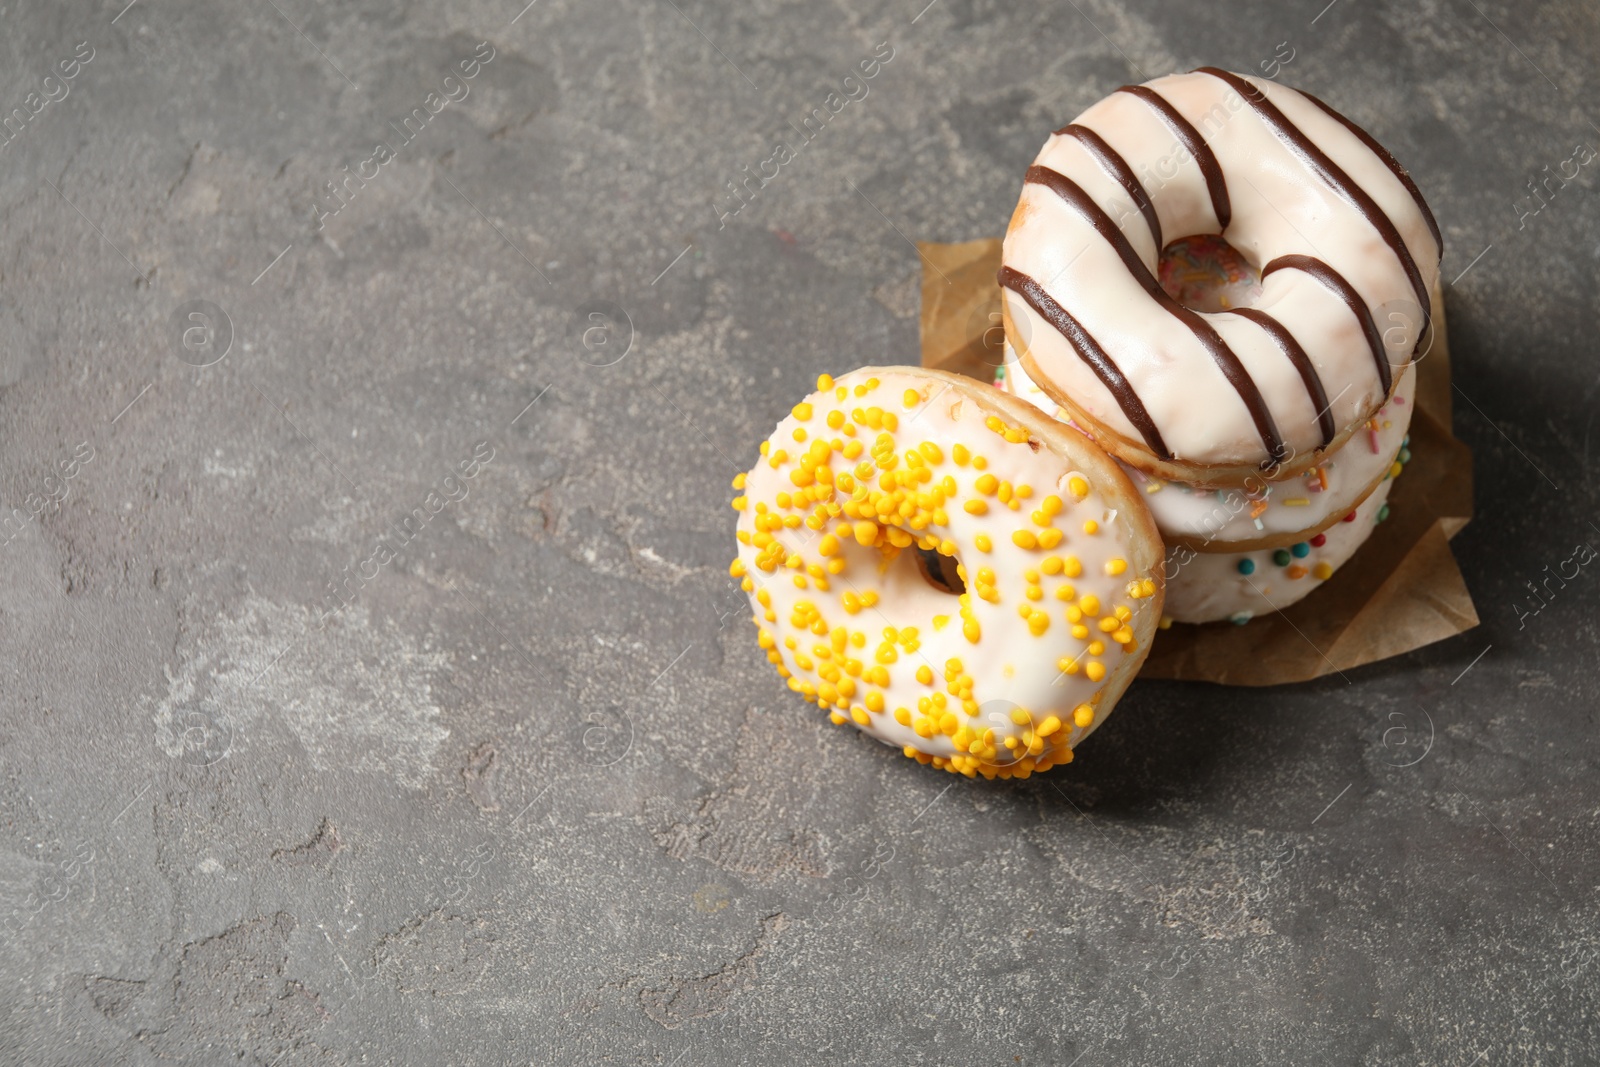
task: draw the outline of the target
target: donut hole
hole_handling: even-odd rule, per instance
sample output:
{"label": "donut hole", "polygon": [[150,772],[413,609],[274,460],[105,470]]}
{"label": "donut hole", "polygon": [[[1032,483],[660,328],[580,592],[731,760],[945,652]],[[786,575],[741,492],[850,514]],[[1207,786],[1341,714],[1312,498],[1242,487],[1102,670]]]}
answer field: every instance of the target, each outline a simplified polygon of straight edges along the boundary
{"label": "donut hole", "polygon": [[952,596],[959,596],[966,592],[965,585],[958,572],[959,561],[954,556],[946,556],[930,549],[914,548],[913,552],[919,572],[928,585],[939,591]]}
{"label": "donut hole", "polygon": [[1162,288],[1171,298],[1190,310],[1202,313],[1215,313],[1254,305],[1260,298],[1262,290],[1259,271],[1246,257],[1219,235],[1202,234],[1180,238],[1163,247],[1158,266],[1158,277]]}

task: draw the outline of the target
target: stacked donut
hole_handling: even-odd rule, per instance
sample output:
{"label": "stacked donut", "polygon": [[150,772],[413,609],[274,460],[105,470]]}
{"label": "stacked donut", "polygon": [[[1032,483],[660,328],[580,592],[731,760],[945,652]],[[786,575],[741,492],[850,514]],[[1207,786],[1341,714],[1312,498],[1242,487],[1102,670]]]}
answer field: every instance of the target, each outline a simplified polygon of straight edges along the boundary
{"label": "stacked donut", "polygon": [[[761,460],[733,480],[739,549],[730,571],[750,596],[760,646],[789,688],[842,724],[851,724],[923,763],[968,776],[1024,777],[1066,762],[1126,691],[1165,621],[1241,620],[1294,601],[1331,575],[1366,539],[1406,458],[1416,349],[1426,335],[1440,249],[1438,230],[1409,177],[1369,136],[1311,96],[1207,67],[1118,91],[1051,137],[1031,169],[1005,241],[1001,280],[1008,351],[1015,353],[997,385],[914,367],[867,368],[820,380],[760,447]],[[1183,286],[1226,253],[1234,283],[1191,295]]]}
{"label": "stacked donut", "polygon": [[[1409,455],[1407,433],[1414,395],[1413,356],[1428,334],[1441,250],[1439,229],[1411,178],[1371,136],[1309,94],[1211,67],[1118,90],[1050,137],[1030,170],[1006,237],[1001,273],[1007,341],[1017,360],[1003,371],[1004,387],[1074,425],[1119,459],[1140,487],[1168,546],[1166,611],[1176,621],[1246,620],[1298,601],[1339,569],[1387,513],[1387,491]],[[1199,268],[1245,280],[1181,302],[1161,275],[1176,257],[1189,277]]]}

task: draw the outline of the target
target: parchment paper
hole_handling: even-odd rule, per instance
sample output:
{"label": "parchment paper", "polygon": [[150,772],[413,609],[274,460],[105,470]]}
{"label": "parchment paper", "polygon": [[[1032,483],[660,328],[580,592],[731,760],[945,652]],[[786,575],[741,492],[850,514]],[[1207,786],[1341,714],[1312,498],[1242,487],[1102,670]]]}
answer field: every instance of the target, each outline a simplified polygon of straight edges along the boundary
{"label": "parchment paper", "polygon": [[[1436,291],[1433,301],[1434,339],[1418,365],[1416,405],[1410,430],[1412,458],[1390,493],[1390,514],[1351,560],[1316,591],[1283,612],[1258,617],[1247,623],[1175,624],[1159,634],[1140,676],[1257,686],[1303,681],[1381,660],[1449,637],[1478,625],[1478,615],[1447,543],[1472,517],[1471,452],[1451,434],[1451,385],[1443,303]],[[1001,261],[1001,240],[984,239],[957,244],[918,243],[923,257],[921,332],[922,364],[990,382],[1003,359],[999,288],[994,278]]]}

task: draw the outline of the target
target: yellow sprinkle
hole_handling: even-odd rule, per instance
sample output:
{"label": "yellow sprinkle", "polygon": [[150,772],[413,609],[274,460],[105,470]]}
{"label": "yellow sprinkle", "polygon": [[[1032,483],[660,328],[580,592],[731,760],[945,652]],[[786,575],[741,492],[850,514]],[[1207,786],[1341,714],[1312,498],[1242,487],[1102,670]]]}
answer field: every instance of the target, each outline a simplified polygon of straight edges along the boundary
{"label": "yellow sprinkle", "polygon": [[1048,629],[1050,620],[1048,615],[1041,611],[1034,611],[1028,618],[1028,625],[1031,633],[1035,636],[1041,636]]}
{"label": "yellow sprinkle", "polygon": [[732,483],[732,488],[736,490],[742,490],[746,486],[747,473],[741,472],[734,477]]}
{"label": "yellow sprinkle", "polygon": [[1044,575],[1056,575],[1061,573],[1063,569],[1063,562],[1059,556],[1051,556],[1042,561],[1041,569]]}
{"label": "yellow sprinkle", "polygon": [[1095,713],[1094,708],[1086,703],[1078,706],[1074,711],[1074,723],[1080,728],[1087,728],[1093,724]]}
{"label": "yellow sprinkle", "polygon": [[910,408],[916,405],[920,399],[920,395],[916,390],[908,388],[903,395],[903,403],[905,407]]}
{"label": "yellow sprinkle", "polygon": [[801,421],[805,421],[809,420],[812,414],[812,405],[806,402],[802,402],[795,405],[792,410],[792,414]]}
{"label": "yellow sprinkle", "polygon": [[1088,495],[1090,487],[1088,482],[1083,477],[1074,475],[1069,480],[1068,485],[1068,489],[1070,493],[1076,500],[1081,501]]}
{"label": "yellow sprinkle", "polygon": [[1125,572],[1127,568],[1127,562],[1120,558],[1113,558],[1105,564],[1105,573],[1109,576],[1119,576]]}
{"label": "yellow sprinkle", "polygon": [[1031,530],[1018,530],[1012,533],[1012,540],[1015,545],[1021,548],[1030,550],[1039,547],[1039,540]]}
{"label": "yellow sprinkle", "polygon": [[834,384],[833,378],[828,374],[824,373],[819,376],[817,380],[816,385],[818,391],[825,391],[832,388]]}
{"label": "yellow sprinkle", "polygon": [[1000,485],[999,481],[993,474],[983,474],[975,481],[974,488],[979,492],[987,496],[991,496],[995,494]]}
{"label": "yellow sprinkle", "polygon": [[1099,525],[1096,521],[1091,519],[1084,523],[1083,529],[1086,534],[1093,535],[1097,533],[1099,529]]}
{"label": "yellow sprinkle", "polygon": [[963,506],[963,509],[966,513],[974,515],[985,515],[988,511],[988,504],[983,500],[974,498],[966,501]]}
{"label": "yellow sprinkle", "polygon": [[1037,536],[1037,541],[1040,548],[1047,549],[1053,549],[1060,544],[1064,536],[1059,529],[1051,528],[1041,531]]}
{"label": "yellow sprinkle", "polygon": [[1043,720],[1034,730],[1035,734],[1040,737],[1048,737],[1060,730],[1062,723],[1059,717],[1054,715],[1050,715]]}
{"label": "yellow sprinkle", "polygon": [[974,539],[975,546],[981,551],[987,553],[991,551],[992,546],[992,542],[988,535],[984,534],[977,534]]}
{"label": "yellow sprinkle", "polygon": [[963,624],[963,633],[968,641],[975,644],[979,642],[981,634],[981,630],[976,620],[968,619]]}
{"label": "yellow sprinkle", "polygon": [[935,631],[940,631],[949,623],[950,619],[949,615],[935,615],[932,620]]}
{"label": "yellow sprinkle", "polygon": [[1106,673],[1104,665],[1097,661],[1091,661],[1085,668],[1086,676],[1093,682],[1097,683],[1103,679]]}
{"label": "yellow sprinkle", "polygon": [[986,457],[979,455],[975,455],[972,459],[972,466],[978,470],[986,470],[988,463]]}
{"label": "yellow sprinkle", "polygon": [[942,462],[943,458],[943,452],[935,442],[925,441],[918,445],[918,450],[922,456],[928,463],[935,464]]}
{"label": "yellow sprinkle", "polygon": [[1098,616],[1102,607],[1097,596],[1091,593],[1080,598],[1078,606],[1085,616],[1092,618]]}
{"label": "yellow sprinkle", "polygon": [[853,523],[852,533],[859,544],[865,547],[871,547],[876,541],[879,529],[876,523],[864,520]]}
{"label": "yellow sprinkle", "polygon": [[1031,720],[1031,715],[1025,710],[1021,708],[1014,708],[1010,713],[1009,717],[1014,724],[1019,725],[1028,725]]}
{"label": "yellow sprinkle", "polygon": [[1325,580],[1332,576],[1333,568],[1328,562],[1319,562],[1313,569],[1313,576],[1319,580]]}
{"label": "yellow sprinkle", "polygon": [[957,465],[965,467],[971,458],[971,453],[965,445],[958,443],[952,447],[952,456]]}
{"label": "yellow sprinkle", "polygon": [[1092,656],[1099,656],[1104,654],[1105,647],[1102,641],[1093,641],[1087,647],[1087,651]]}

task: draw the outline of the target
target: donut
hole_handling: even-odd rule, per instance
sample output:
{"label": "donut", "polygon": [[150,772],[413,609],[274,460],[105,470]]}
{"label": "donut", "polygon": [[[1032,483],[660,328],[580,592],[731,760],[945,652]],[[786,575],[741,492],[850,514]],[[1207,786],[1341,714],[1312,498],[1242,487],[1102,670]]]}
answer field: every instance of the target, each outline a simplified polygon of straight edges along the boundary
{"label": "donut", "polygon": [[[1275,481],[1252,477],[1243,487],[1210,487],[1163,480],[1124,463],[1124,470],[1142,491],[1164,541],[1200,552],[1233,554],[1257,549],[1287,547],[1309,539],[1337,523],[1376,490],[1395,467],[1407,436],[1414,405],[1416,369],[1409,365],[1401,372],[1393,395],[1360,432],[1304,473]],[[1013,359],[1002,366],[997,383],[1005,390],[1062,419],[1067,416]]]}
{"label": "donut", "polygon": [[925,764],[972,777],[1023,777],[1072,760],[1074,747],[1102,723],[1143,663],[1162,614],[1164,547],[1140,493],[1114,461],[1086,438],[1026,403],[972,379],[927,369],[885,366],[817,380],[817,392],[795,406],[760,449],[762,459],[735,479],[738,553],[729,570],[749,595],[760,646],[789,687],[841,724],[850,724]]}
{"label": "donut", "polygon": [[[1410,175],[1369,135],[1313,96],[1272,82],[1208,67],[1119,89],[1051,136],[1031,166],[1006,235],[1000,276],[1005,331],[1025,370],[1099,444],[1125,462],[1165,480],[1205,485],[1240,485],[1264,469],[1285,478],[1315,467],[1376,415],[1426,335],[1443,244],[1438,227]],[[1158,284],[1158,262],[1169,243],[1196,235],[1220,235],[1260,276],[1259,294],[1250,305],[1204,313],[1183,305]]]}
{"label": "donut", "polygon": [[1388,496],[1395,480],[1388,476],[1355,509],[1325,531],[1285,548],[1264,549],[1243,553],[1198,553],[1176,545],[1169,549],[1166,565],[1167,592],[1165,610],[1169,620],[1188,624],[1228,620],[1242,625],[1253,617],[1290,607],[1318,588],[1346,563],[1389,514]]}

